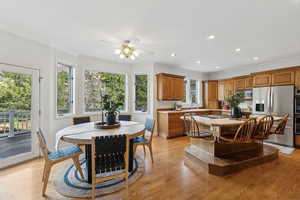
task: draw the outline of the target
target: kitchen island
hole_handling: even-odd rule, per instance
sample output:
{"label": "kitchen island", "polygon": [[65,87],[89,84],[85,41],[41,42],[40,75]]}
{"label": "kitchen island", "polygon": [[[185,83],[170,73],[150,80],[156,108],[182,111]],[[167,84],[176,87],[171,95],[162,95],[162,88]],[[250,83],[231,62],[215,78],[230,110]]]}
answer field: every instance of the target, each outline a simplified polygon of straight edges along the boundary
{"label": "kitchen island", "polygon": [[[212,174],[222,176],[241,170],[245,168],[261,164],[272,161],[278,158],[278,149],[261,143],[262,142],[255,141],[252,143],[243,144],[225,143],[220,141],[219,138],[225,134],[234,134],[235,130],[231,132],[227,129],[236,130],[244,121],[242,120],[232,119],[228,117],[224,119],[221,115],[218,119],[218,115],[196,116],[194,117],[200,128],[201,129],[210,129],[213,136],[209,138],[190,138],[190,145],[185,148],[185,157],[184,164],[192,168],[199,169],[203,169]],[[277,121],[281,119],[280,117],[275,117],[273,121]],[[258,120],[261,117],[257,117]]]}

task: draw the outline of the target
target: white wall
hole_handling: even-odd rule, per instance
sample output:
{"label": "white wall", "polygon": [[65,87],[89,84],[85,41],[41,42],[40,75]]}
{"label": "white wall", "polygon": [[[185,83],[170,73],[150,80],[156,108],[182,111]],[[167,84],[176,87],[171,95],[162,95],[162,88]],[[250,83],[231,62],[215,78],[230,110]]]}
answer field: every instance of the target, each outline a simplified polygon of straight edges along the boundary
{"label": "white wall", "polygon": [[229,78],[237,76],[247,75],[253,72],[256,72],[268,70],[282,68],[294,66],[300,66],[300,55],[293,55],[295,56],[290,56],[283,58],[279,59],[275,59],[271,61],[267,61],[255,64],[233,68],[222,71],[209,74],[209,79],[211,80],[215,80]]}

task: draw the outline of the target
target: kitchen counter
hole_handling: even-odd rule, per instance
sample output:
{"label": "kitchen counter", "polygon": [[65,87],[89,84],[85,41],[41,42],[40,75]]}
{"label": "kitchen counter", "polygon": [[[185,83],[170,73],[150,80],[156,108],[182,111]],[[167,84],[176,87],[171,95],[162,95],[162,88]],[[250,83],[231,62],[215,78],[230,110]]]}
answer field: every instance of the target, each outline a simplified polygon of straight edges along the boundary
{"label": "kitchen counter", "polygon": [[216,109],[185,109],[181,110],[168,110],[158,111],[158,113],[182,113],[197,112],[215,112],[213,111],[222,112],[230,112],[230,110]]}

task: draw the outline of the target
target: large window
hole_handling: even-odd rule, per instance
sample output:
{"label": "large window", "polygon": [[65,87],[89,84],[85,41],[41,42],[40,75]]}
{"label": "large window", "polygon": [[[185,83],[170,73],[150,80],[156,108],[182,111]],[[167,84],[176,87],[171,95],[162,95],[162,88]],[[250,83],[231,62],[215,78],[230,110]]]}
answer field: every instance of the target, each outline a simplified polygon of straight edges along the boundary
{"label": "large window", "polygon": [[148,75],[146,74],[135,74],[135,99],[134,108],[135,112],[148,112]]}
{"label": "large window", "polygon": [[200,102],[200,91],[199,80],[188,79],[190,80],[185,80],[185,81],[184,100],[183,101],[185,104],[190,105],[198,105]]}
{"label": "large window", "polygon": [[111,95],[111,100],[121,104],[119,108],[120,111],[127,111],[126,100],[126,75],[124,74],[109,73],[103,72],[98,72],[90,71],[86,70],[84,76],[85,74],[85,83],[84,87],[85,87],[84,97],[85,101],[85,112],[96,112],[101,110],[101,92],[106,94]]}
{"label": "large window", "polygon": [[56,104],[57,110],[56,112],[58,116],[62,116],[64,115],[73,113],[74,109],[74,94],[73,90],[74,84],[74,69],[72,66],[60,63],[57,63],[57,78],[56,76],[57,82],[57,88],[56,97],[57,99]]}

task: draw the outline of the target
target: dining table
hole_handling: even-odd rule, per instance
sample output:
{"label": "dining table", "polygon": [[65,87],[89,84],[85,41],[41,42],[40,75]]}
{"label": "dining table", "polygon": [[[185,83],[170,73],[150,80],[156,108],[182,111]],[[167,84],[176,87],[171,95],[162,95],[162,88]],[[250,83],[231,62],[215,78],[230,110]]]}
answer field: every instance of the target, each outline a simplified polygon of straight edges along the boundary
{"label": "dining table", "polygon": [[56,134],[56,150],[59,150],[62,142],[70,143],[78,145],[85,145],[86,170],[88,178],[88,182],[90,183],[92,182],[91,163],[91,146],[93,137],[104,136],[109,136],[125,134],[129,137],[129,167],[128,171],[131,172],[133,169],[134,156],[133,147],[133,141],[136,137],[144,135],[145,129],[145,125],[141,123],[132,121],[120,121],[120,127],[109,129],[100,129],[95,126],[95,122],[91,122],[74,125],[69,126],[60,130]]}

